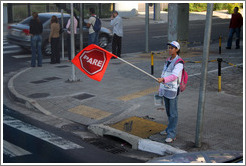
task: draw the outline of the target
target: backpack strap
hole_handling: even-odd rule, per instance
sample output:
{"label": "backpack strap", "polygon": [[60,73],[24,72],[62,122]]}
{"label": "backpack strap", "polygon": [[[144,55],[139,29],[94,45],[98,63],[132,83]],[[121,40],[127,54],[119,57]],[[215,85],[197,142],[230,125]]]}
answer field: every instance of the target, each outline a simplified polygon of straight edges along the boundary
{"label": "backpack strap", "polygon": [[178,58],[180,59],[177,59],[174,65],[176,65],[178,63],[183,63],[184,65],[184,62],[182,58]]}

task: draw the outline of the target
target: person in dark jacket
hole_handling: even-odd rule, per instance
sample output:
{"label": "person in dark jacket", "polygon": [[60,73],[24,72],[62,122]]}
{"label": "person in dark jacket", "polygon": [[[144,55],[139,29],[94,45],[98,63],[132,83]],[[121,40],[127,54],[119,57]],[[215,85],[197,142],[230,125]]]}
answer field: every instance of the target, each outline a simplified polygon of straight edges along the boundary
{"label": "person in dark jacket", "polygon": [[[36,65],[36,60],[37,58],[39,68],[40,67],[42,67],[42,53],[41,49],[42,37],[41,35],[43,31],[43,26],[41,22],[38,17],[38,13],[37,12],[33,12],[32,14],[33,18],[30,22],[29,24],[30,28],[31,42],[31,46],[32,56],[31,63],[31,67],[35,67]],[[38,55],[36,59],[36,54]]]}
{"label": "person in dark jacket", "polygon": [[242,15],[238,12],[239,8],[237,7],[234,8],[234,13],[233,13],[231,18],[229,27],[230,31],[229,30],[229,35],[227,43],[227,45],[226,49],[231,49],[232,41],[234,33],[236,33],[236,49],[239,49],[240,47],[240,35],[241,27],[243,24],[243,19]]}

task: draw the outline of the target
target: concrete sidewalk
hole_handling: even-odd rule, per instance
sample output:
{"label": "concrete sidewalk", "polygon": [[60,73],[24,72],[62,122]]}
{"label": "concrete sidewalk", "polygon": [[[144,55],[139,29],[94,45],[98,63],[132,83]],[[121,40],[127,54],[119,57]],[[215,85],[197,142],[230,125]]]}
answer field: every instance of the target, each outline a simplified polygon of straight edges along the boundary
{"label": "concrete sidewalk", "polygon": [[[116,59],[112,59],[109,64],[104,76],[101,82],[91,80],[76,68],[76,76],[81,81],[73,82],[67,81],[71,76],[72,71],[70,62],[64,61],[59,64],[50,64],[49,61],[44,62],[43,67],[27,68],[13,76],[8,83],[8,88],[12,96],[15,100],[25,104],[28,108],[39,111],[47,115],[59,117],[88,126],[90,130],[99,135],[110,135],[117,136],[129,142],[133,148],[147,151],[163,155],[166,153],[178,153],[205,150],[243,150],[243,68],[233,67],[225,63],[222,64],[222,92],[217,92],[217,62],[209,63],[208,68],[208,75],[207,88],[202,137],[203,146],[199,148],[194,147],[198,103],[201,63],[186,63],[186,69],[189,75],[188,89],[179,96],[179,115],[177,140],[169,145],[164,143],[165,137],[160,135],[158,131],[147,138],[142,138],[138,136],[130,134],[126,128],[122,131],[109,126],[131,117],[140,117],[145,120],[167,125],[167,119],[164,106],[155,106],[153,97],[158,88],[158,84],[151,78],[140,72],[128,65]],[[217,45],[211,45],[210,60],[221,58],[236,65],[242,66],[243,60],[243,49],[222,50],[222,54],[219,56]],[[121,56],[126,60],[143,69],[150,73],[150,54],[128,54]],[[190,49],[188,53],[180,55],[186,60],[191,61],[201,61],[202,56],[202,47],[197,47],[194,49]],[[163,67],[164,55],[155,56],[155,76],[159,77]]]}

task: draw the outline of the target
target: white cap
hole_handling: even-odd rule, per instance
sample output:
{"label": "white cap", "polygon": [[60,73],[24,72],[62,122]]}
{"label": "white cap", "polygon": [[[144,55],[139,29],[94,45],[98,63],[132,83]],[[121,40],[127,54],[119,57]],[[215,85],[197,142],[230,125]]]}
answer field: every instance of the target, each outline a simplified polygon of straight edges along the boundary
{"label": "white cap", "polygon": [[173,42],[166,44],[169,45],[173,45],[171,46],[178,48],[176,49],[180,49],[180,46],[178,42],[176,41],[171,41]]}

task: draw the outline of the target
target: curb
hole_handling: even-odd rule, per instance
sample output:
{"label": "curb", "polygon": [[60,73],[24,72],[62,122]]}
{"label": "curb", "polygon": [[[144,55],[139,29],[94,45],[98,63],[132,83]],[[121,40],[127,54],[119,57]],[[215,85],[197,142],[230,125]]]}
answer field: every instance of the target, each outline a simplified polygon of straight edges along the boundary
{"label": "curb", "polygon": [[126,141],[131,144],[133,149],[135,149],[149,152],[161,155],[165,155],[166,153],[170,154],[174,154],[187,153],[186,151],[176,148],[173,147],[169,145],[154,141],[152,141],[148,139],[144,139],[130,134],[116,129],[110,127],[102,124],[95,124],[93,125],[89,125],[88,128],[90,131],[97,135],[102,136],[107,135],[117,137]]}
{"label": "curb", "polygon": [[28,68],[16,74],[12,77],[10,79],[8,82],[8,89],[10,96],[19,102],[25,104],[26,107],[30,109],[34,109],[34,110],[42,112],[43,114],[53,116],[52,113],[48,111],[39,105],[36,101],[36,100],[31,99],[20,94],[15,90],[14,85],[14,81],[18,76],[27,71],[31,69],[32,68]]}

